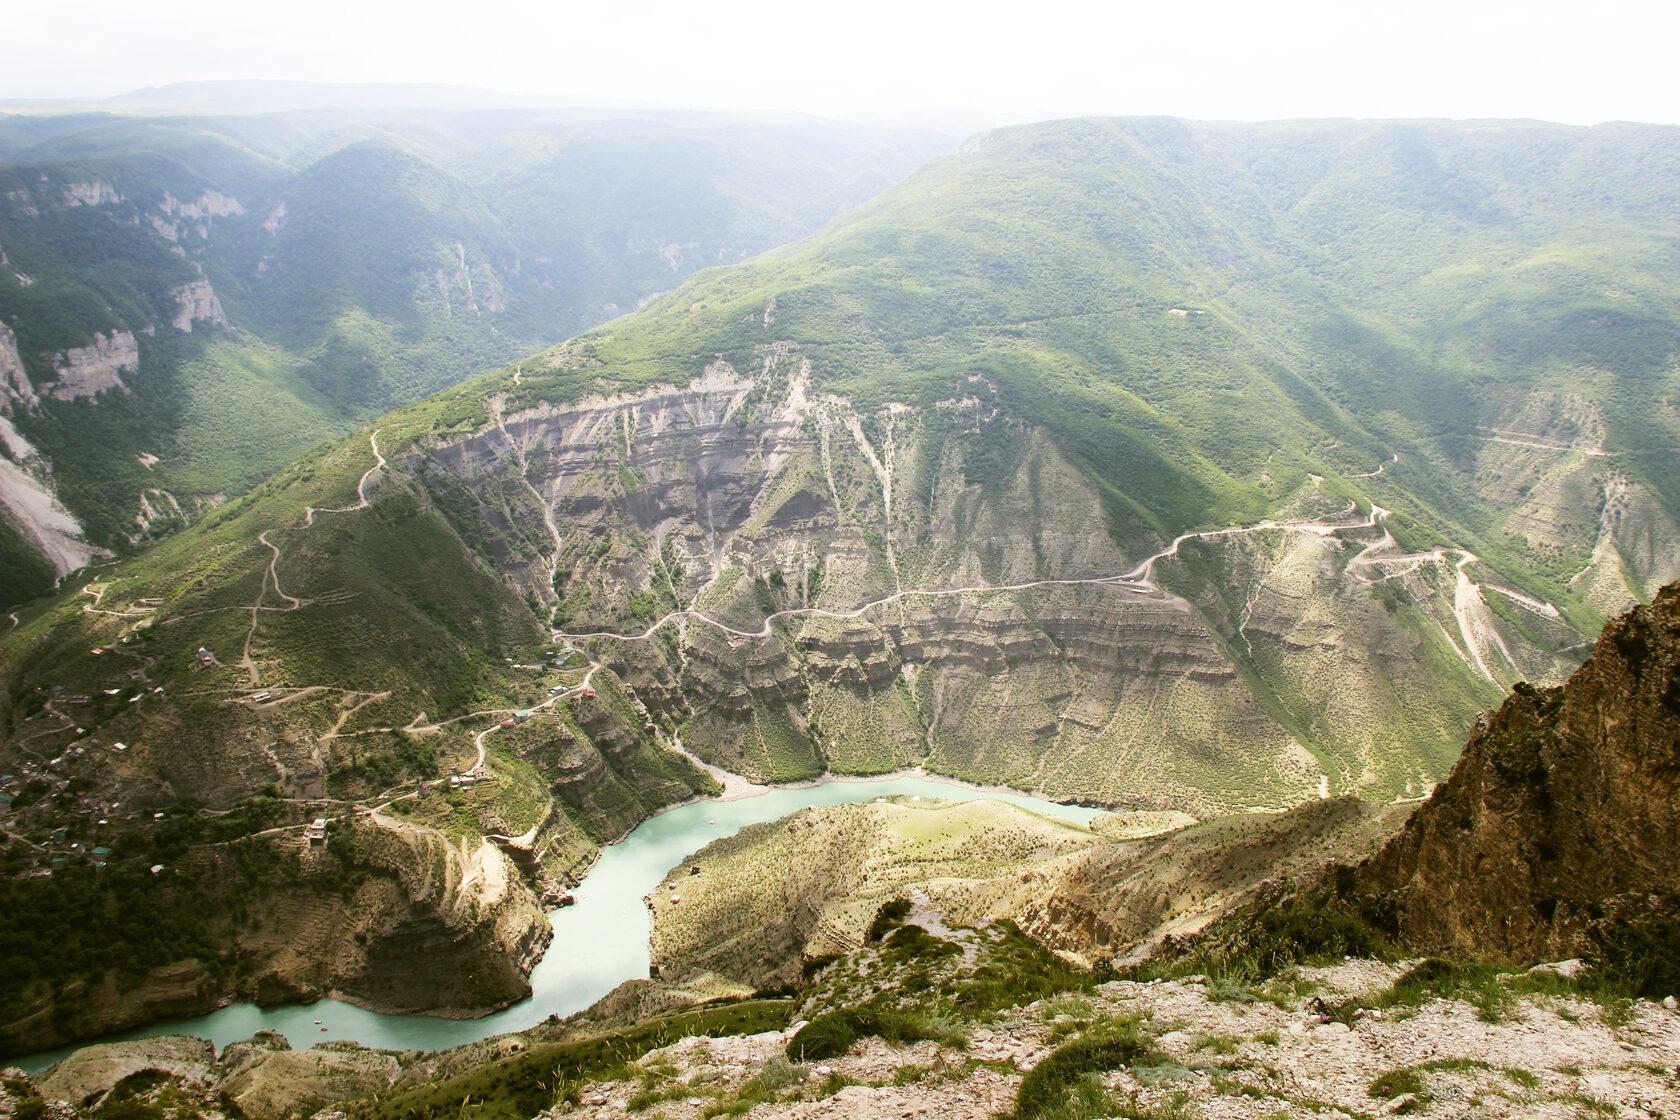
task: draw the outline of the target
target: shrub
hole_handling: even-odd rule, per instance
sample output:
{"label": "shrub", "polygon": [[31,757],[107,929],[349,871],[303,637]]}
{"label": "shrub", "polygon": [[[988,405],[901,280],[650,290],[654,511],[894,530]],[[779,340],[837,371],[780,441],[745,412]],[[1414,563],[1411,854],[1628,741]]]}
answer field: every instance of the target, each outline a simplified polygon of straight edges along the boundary
{"label": "shrub", "polygon": [[1295,963],[1336,956],[1372,957],[1386,955],[1389,951],[1387,940],[1368,924],[1356,917],[1302,900],[1298,900],[1262,913],[1241,940],[1241,954],[1252,957],[1262,976],[1271,976]]}
{"label": "shrub", "polygon": [[966,1041],[966,1035],[960,1024],[947,1017],[867,1006],[837,1010],[820,1015],[795,1034],[787,1043],[786,1056],[793,1061],[819,1061],[840,1057],[859,1039],[873,1035],[898,1044],[932,1039],[942,1045],[960,1045]]}
{"label": "shrub", "polygon": [[1621,924],[1600,934],[1598,944],[1590,954],[1589,984],[1596,989],[1653,999],[1680,994],[1680,922],[1675,919],[1676,903],[1671,899],[1662,912],[1635,922]]}
{"label": "shrub", "polygon": [[1131,1066],[1140,1060],[1155,1058],[1156,1054],[1145,1039],[1130,1031],[1107,1037],[1086,1038],[1067,1043],[1057,1049],[1025,1075],[1018,1092],[1015,1113],[1016,1120],[1030,1120],[1060,1108],[1087,1083],[1087,1075]]}
{"label": "shrub", "polygon": [[870,943],[877,943],[888,933],[902,925],[911,908],[911,902],[905,898],[895,898],[880,907],[868,931],[866,940]]}

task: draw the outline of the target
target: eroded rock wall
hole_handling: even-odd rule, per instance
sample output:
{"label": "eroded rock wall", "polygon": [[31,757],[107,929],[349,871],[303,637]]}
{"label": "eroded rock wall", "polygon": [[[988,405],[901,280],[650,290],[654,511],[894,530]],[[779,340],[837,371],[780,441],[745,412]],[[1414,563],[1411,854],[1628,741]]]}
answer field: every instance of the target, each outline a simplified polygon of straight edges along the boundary
{"label": "eroded rock wall", "polygon": [[1363,907],[1417,946],[1529,961],[1581,954],[1591,946],[1594,929],[1648,909],[1649,897],[1680,894],[1680,653],[1680,585],[1670,585],[1651,605],[1636,608],[1606,627],[1588,661],[1560,688],[1520,687],[1498,711],[1479,722],[1451,776],[1397,838],[1360,868],[1357,885]]}
{"label": "eroded rock wall", "polygon": [[433,491],[475,511],[470,533],[500,575],[542,605],[559,635],[622,678],[657,720],[707,761],[757,778],[794,779],[823,771],[878,772],[919,764],[971,780],[1012,782],[1057,796],[1213,812],[1291,806],[1314,796],[1353,791],[1384,798],[1424,791],[1448,769],[1469,718],[1522,675],[1561,680],[1573,635],[1546,603],[1521,607],[1537,616],[1514,628],[1489,607],[1462,551],[1401,556],[1381,517],[1311,482],[1282,502],[1273,523],[1204,532],[1186,540],[1116,542],[1099,492],[1043,432],[963,400],[858,412],[846,400],[812,391],[809,362],[790,344],[771,344],[750,372],[716,360],[691,384],[509,412],[493,400],[494,424],[406,460]]}
{"label": "eroded rock wall", "polygon": [[0,1049],[19,1054],[168,1018],[201,1014],[240,998],[270,1004],[337,996],[377,1010],[468,1016],[483,1014],[529,995],[528,976],[552,933],[532,887],[493,842],[451,845],[438,834],[368,817],[353,824],[350,860],[294,836],[283,844],[276,876],[257,896],[239,892],[237,858],[225,848],[193,848],[179,861],[182,871],[205,881],[225,880],[230,890],[221,932],[240,949],[246,964],[239,971],[213,960],[184,960],[153,969],[136,980],[112,975],[70,983],[9,1010],[0,1023]]}
{"label": "eroded rock wall", "polygon": [[96,333],[91,343],[84,347],[73,347],[59,353],[51,361],[56,380],[44,388],[54,399],[69,400],[95,396],[106,391],[128,392],[128,387],[122,380],[123,373],[132,374],[138,371],[140,363],[138,343],[132,331],[114,330],[109,333]]}

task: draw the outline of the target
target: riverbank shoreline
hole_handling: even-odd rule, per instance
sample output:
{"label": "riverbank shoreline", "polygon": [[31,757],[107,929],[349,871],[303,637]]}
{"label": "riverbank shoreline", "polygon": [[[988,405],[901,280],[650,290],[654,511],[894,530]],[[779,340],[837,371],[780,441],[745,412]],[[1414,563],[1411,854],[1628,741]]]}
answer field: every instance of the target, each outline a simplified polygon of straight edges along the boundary
{"label": "riverbank shoreline", "polygon": [[677,740],[667,745],[707,771],[724,789],[720,795],[700,796],[662,808],[653,815],[666,812],[673,808],[702,801],[728,802],[757,797],[776,790],[792,790],[814,788],[835,782],[888,782],[900,780],[922,780],[980,793],[1011,795],[1061,805],[1070,805],[1105,812],[1122,812],[1116,805],[1056,801],[1037,793],[1001,784],[979,784],[918,767],[875,774],[858,774],[825,770],[819,777],[785,782],[757,783],[743,776],[706,762],[688,750]]}
{"label": "riverbank shoreline", "polygon": [[915,772],[859,776],[836,774],[782,786],[739,782],[750,793],[732,798],[699,797],[665,807],[602,848],[578,888],[577,905],[544,912],[552,931],[549,945],[526,977],[532,994],[525,999],[469,1017],[431,1012],[386,1014],[375,1005],[335,992],[311,1004],[231,1003],[207,1015],[161,1020],[142,1027],[8,1060],[28,1072],[39,1072],[86,1045],[176,1033],[209,1039],[219,1049],[263,1030],[275,1030],[301,1049],[320,1042],[355,1042],[373,1049],[441,1050],[532,1027],[551,1016],[564,1017],[591,1006],[624,980],[647,975],[649,914],[644,898],[668,870],[710,842],[761,821],[776,820],[814,804],[860,803],[890,794],[933,801],[996,797],[1019,801],[1031,810],[1086,821],[1101,811],[1055,803],[1007,788],[986,789]]}

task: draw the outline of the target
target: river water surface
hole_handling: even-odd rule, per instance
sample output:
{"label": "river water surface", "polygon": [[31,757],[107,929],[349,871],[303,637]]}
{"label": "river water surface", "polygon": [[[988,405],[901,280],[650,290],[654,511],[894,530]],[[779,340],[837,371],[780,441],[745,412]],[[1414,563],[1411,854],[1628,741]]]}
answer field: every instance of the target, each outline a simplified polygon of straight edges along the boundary
{"label": "river water surface", "polygon": [[[649,975],[649,915],[643,899],[683,857],[750,824],[779,818],[807,806],[855,803],[893,795],[949,800],[997,799],[1085,824],[1099,811],[1020,795],[979,790],[912,777],[884,780],[833,780],[810,787],[773,789],[763,794],[730,801],[699,801],[672,808],[645,821],[620,842],[607,847],[575,893],[576,905],[549,913],[554,938],[530,977],[533,996],[504,1010],[473,1020],[452,1020],[423,1015],[380,1014],[337,1000],[263,1008],[249,1003],[231,1005],[204,1016],[162,1021],[99,1041],[127,1040],[169,1034],[188,1034],[210,1039],[219,1048],[263,1030],[279,1031],[298,1049],[326,1040],[351,1040],[376,1049],[444,1049],[536,1025],[551,1014],[564,1017],[590,1006],[625,980]],[[86,1042],[9,1062],[33,1073],[45,1069]]]}

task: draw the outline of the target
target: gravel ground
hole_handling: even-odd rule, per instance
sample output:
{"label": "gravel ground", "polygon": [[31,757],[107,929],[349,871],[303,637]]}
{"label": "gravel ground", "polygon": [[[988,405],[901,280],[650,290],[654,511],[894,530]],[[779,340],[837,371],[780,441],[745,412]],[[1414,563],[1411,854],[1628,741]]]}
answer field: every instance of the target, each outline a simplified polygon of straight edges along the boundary
{"label": "gravel ground", "polygon": [[1078,1019],[1133,1018],[1167,1062],[1103,1075],[1116,1116],[1288,1120],[1342,1116],[1680,1118],[1680,1013],[1644,1000],[1622,1013],[1570,997],[1530,996],[1512,1001],[1498,1022],[1482,1022],[1476,1007],[1457,998],[1363,1014],[1352,1023],[1325,1022],[1311,1002],[1387,988],[1404,968],[1379,962],[1351,961],[1330,968],[1301,969],[1273,1002],[1214,1001],[1201,980],[1106,984],[1056,1022],[1046,1022],[1052,1009],[1038,1004],[1005,1012],[994,1022],[974,1027],[967,1047],[896,1046],[868,1038],[832,1062],[788,1068],[781,1054],[790,1031],[727,1039],[687,1039],[642,1058],[643,1079],[586,1085],[577,1104],[543,1113],[543,1117],[656,1117],[691,1120],[741,1097],[741,1088],[760,1074],[779,1091],[743,1114],[757,1120],[776,1118],[952,1117],[980,1119],[1010,1113],[1023,1073],[1080,1030]]}

